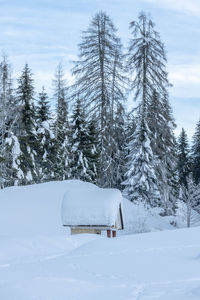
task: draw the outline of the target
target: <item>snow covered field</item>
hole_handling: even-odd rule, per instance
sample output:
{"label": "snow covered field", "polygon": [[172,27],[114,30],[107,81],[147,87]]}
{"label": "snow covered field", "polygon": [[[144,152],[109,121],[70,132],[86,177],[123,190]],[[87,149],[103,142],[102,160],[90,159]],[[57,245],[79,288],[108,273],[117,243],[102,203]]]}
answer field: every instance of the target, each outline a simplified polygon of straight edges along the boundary
{"label": "snow covered field", "polygon": [[[103,300],[146,300],[151,299],[174,300],[185,300],[200,299],[200,227],[188,229],[167,230],[172,228],[167,218],[162,218],[147,212],[127,202],[123,203],[126,220],[125,224],[127,228],[124,234],[114,239],[108,239],[104,236],[92,235],[84,235],[70,236],[66,229],[61,226],[60,209],[63,195],[67,188],[74,186],[78,188],[83,185],[90,185],[79,181],[70,181],[68,182],[55,182],[23,187],[14,187],[6,189],[0,191],[0,300],[7,300]],[[164,229],[166,231],[161,231],[138,234],[130,234],[135,228],[135,232]],[[131,224],[131,214],[135,218]]]}

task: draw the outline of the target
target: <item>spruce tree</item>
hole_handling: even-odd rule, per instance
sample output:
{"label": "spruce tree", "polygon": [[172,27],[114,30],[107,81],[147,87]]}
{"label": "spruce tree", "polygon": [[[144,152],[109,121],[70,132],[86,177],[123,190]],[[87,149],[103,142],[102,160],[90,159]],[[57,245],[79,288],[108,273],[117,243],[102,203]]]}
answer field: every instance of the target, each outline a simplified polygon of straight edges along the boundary
{"label": "spruce tree", "polygon": [[141,102],[137,120],[136,128],[128,145],[129,153],[127,159],[127,170],[125,174],[125,180],[122,184],[126,186],[124,192],[128,199],[134,202],[142,202],[145,204],[152,206],[158,206],[160,199],[160,195],[158,187],[157,178],[155,171],[154,165],[155,159],[150,142],[151,140],[151,134],[150,130],[146,121],[146,109],[145,102]]}
{"label": "spruce tree", "polygon": [[129,151],[128,145],[131,141],[136,128],[136,117],[134,113],[134,110],[132,110],[126,114],[125,117],[125,128],[126,144],[125,142],[126,146],[125,150],[126,152],[126,156],[128,155]]}
{"label": "spruce tree", "polygon": [[36,116],[37,120],[41,123],[49,120],[50,114],[50,106],[47,93],[46,92],[44,87],[43,85],[41,92],[39,93],[39,97],[38,104],[36,108]]}
{"label": "spruce tree", "polygon": [[64,78],[64,74],[62,65],[60,63],[56,69],[55,78],[53,82],[54,86],[54,98],[56,101],[56,120],[54,125],[55,141],[56,161],[55,159],[54,170],[55,178],[58,180],[64,180],[70,178],[71,174],[69,162],[69,141],[70,131],[68,117],[67,89],[66,82]]}
{"label": "spruce tree", "polygon": [[151,131],[151,140],[152,150],[155,156],[155,168],[158,180],[159,188],[161,195],[161,201],[160,206],[162,206],[167,214],[175,213],[176,203],[176,199],[178,195],[178,189],[177,166],[176,141],[174,133],[175,124],[171,108],[169,104],[168,98],[168,94],[160,95],[154,88],[150,102],[148,116],[149,127]]}
{"label": "spruce tree", "polygon": [[94,16],[87,30],[83,32],[82,41],[79,45],[79,60],[75,62],[75,66],[73,69],[73,75],[75,75],[75,82],[72,95],[75,100],[77,96],[84,105],[89,113],[97,122],[100,133],[100,142],[99,146],[100,156],[100,166],[98,183],[102,186],[110,186],[111,184],[109,180],[113,170],[113,151],[112,146],[114,142],[113,138],[114,116],[116,112],[118,104],[124,99],[124,89],[125,79],[123,75],[123,58],[121,50],[121,44],[119,39],[116,34],[116,29],[108,15],[103,12],[100,12]]}
{"label": "spruce tree", "polygon": [[167,214],[174,214],[176,209],[176,203],[178,196],[178,181],[177,158],[177,144],[176,139],[174,134],[174,130],[176,127],[175,122],[173,116],[172,109],[170,105],[168,97],[168,93],[166,93],[162,99],[163,103],[163,115],[165,119],[164,127],[162,127],[163,133],[162,137],[162,141],[164,141],[164,151],[160,155],[160,168],[163,175],[161,182],[161,191],[164,196],[163,199],[162,197],[166,215]]}
{"label": "spruce tree", "polygon": [[81,105],[80,99],[77,99],[76,105],[75,105],[72,116],[71,135],[71,174],[72,178],[78,179],[91,182],[95,179],[95,173],[92,174],[92,169],[89,165],[87,156],[88,152],[88,144],[87,146],[88,140],[87,125],[86,123],[84,111]]}
{"label": "spruce tree", "polygon": [[128,146],[129,146],[129,151],[127,167],[127,171],[125,175],[126,179],[122,184],[126,186],[124,192],[128,199],[133,202],[141,202],[147,205],[154,207],[159,205],[160,195],[157,184],[157,177],[155,172],[154,163],[154,156],[150,144],[150,138],[148,128],[144,118],[140,119],[140,127],[138,124],[132,138],[132,139]]}
{"label": "spruce tree", "polygon": [[131,201],[139,200],[155,206],[158,200],[158,185],[154,167],[155,157],[152,150],[151,139],[152,133],[149,127],[148,120],[148,116],[152,91],[152,75],[155,77],[156,81],[160,81],[160,71],[158,67],[156,71],[153,62],[151,61],[154,54],[158,64],[160,58],[161,62],[164,58],[165,60],[162,43],[157,38],[157,33],[155,32],[153,23],[143,12],[139,17],[139,22],[131,22],[130,27],[132,31],[133,37],[130,42],[127,65],[128,70],[131,74],[135,71],[135,75],[131,83],[131,88],[135,93],[135,99],[140,98],[140,102],[137,111],[136,119],[137,119],[136,129],[129,144],[129,151],[126,176],[125,184],[125,193]]}
{"label": "spruce tree", "polygon": [[18,112],[19,108],[16,101],[13,90],[12,83],[11,73],[11,69],[6,56],[3,56],[2,60],[0,64],[0,162],[0,182],[1,188],[12,185],[17,184],[18,180],[20,176],[20,171],[16,163],[16,160],[19,154],[18,141],[16,135],[16,126],[19,116]]}
{"label": "spruce tree", "polygon": [[100,162],[99,143],[99,134],[98,127],[96,121],[92,119],[89,123],[88,125],[87,132],[87,139],[85,152],[88,164],[88,173],[90,176],[90,182],[97,184],[98,182],[99,174]]}
{"label": "spruce tree", "polygon": [[50,110],[50,105],[48,99],[47,93],[45,91],[44,86],[39,94],[39,98],[38,103],[36,109],[37,131],[38,146],[37,153],[37,161],[39,177],[39,181],[42,182],[51,180],[55,178],[54,172],[55,156],[56,158],[55,147],[55,137],[53,131],[51,127]]}
{"label": "spruce tree", "polygon": [[199,213],[200,213],[200,184],[195,185],[193,178],[192,179],[192,174],[188,174],[187,178],[186,179],[187,183],[182,185],[180,191],[180,199],[186,203],[187,211],[187,227],[190,227],[191,223],[192,211],[193,210]]}
{"label": "spruce tree", "polygon": [[177,142],[178,150],[178,167],[179,181],[179,185],[181,186],[185,186],[187,189],[187,179],[189,175],[190,171],[190,166],[189,149],[189,145],[187,135],[184,129],[182,127],[182,130],[178,139],[178,144]]}
{"label": "spruce tree", "polygon": [[193,138],[191,153],[192,165],[192,172],[195,183],[198,184],[200,183],[200,121],[199,121],[196,126],[196,130],[194,135]]}
{"label": "spruce tree", "polygon": [[[131,167],[134,172],[127,171],[126,176],[126,193],[134,195],[134,190],[141,191],[141,195],[137,195],[139,199],[143,198],[144,191],[140,187],[145,181],[148,187],[145,193],[149,194],[145,199],[152,199],[150,204],[153,206],[159,206],[163,207],[166,213],[173,213],[174,203],[174,198],[171,198],[174,181],[169,178],[174,177],[174,167],[176,163],[174,155],[175,141],[173,133],[173,121],[170,108],[168,101],[168,89],[169,84],[165,68],[166,60],[165,50],[158,33],[155,29],[155,25],[145,13],[141,13],[138,22],[131,22],[130,26],[133,37],[130,42],[127,64],[127,69],[133,77],[131,84],[131,88],[135,95],[135,100],[139,99],[139,104],[136,110],[135,116],[136,122],[136,129],[129,144],[129,151],[135,155],[129,155],[127,168]],[[141,168],[141,162],[138,161],[139,157],[143,157],[143,168]],[[156,107],[154,102],[159,102]],[[160,132],[165,133],[160,136]],[[159,149],[162,145],[163,150]],[[148,172],[151,174],[149,178]],[[141,183],[138,180],[140,177]]]}
{"label": "spruce tree", "polygon": [[36,130],[35,113],[34,98],[34,89],[33,82],[32,73],[30,69],[26,63],[21,75],[18,80],[17,95],[18,100],[20,107],[20,114],[18,126],[18,136],[20,145],[21,153],[19,160],[19,167],[23,173],[23,177],[20,182],[20,184],[27,184],[34,183],[38,182],[38,178],[36,162],[38,144]]}
{"label": "spruce tree", "polygon": [[20,156],[22,155],[18,138],[15,134],[11,131],[6,139],[5,144],[6,150],[7,156],[6,154],[7,172],[7,176],[8,180],[6,180],[5,185],[6,186],[16,186],[22,183],[20,182],[23,180],[24,174],[21,168],[20,167]]}
{"label": "spruce tree", "polygon": [[113,169],[111,175],[112,183],[111,181],[111,186],[120,189],[123,187],[121,185],[125,178],[124,177],[125,171],[126,171],[125,167],[126,151],[126,143],[127,139],[126,132],[126,119],[125,110],[122,104],[120,103],[119,103],[114,122],[114,127],[113,134],[114,144],[112,148],[113,150]]}

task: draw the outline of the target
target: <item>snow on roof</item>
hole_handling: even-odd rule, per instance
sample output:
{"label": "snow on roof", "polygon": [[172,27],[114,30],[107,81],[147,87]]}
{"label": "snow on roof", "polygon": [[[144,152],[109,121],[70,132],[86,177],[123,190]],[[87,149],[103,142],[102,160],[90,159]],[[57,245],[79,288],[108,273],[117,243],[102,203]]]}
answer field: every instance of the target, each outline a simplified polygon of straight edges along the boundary
{"label": "snow on roof", "polygon": [[62,210],[61,212],[63,225],[75,226],[79,226],[83,225],[88,226],[101,226],[103,225],[112,227],[111,226],[115,225],[116,220],[120,205],[122,201],[122,196],[120,191],[116,189],[105,189],[99,188],[95,186],[90,186],[92,187],[86,189],[84,188],[74,189],[76,188],[68,189],[65,193],[62,204]]}

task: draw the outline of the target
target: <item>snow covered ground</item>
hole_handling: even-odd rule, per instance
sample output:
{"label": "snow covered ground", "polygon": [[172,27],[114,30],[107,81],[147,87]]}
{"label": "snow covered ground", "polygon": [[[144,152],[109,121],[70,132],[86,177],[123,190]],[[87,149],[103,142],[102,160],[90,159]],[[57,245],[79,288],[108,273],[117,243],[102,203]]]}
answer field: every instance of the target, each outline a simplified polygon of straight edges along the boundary
{"label": "snow covered ground", "polygon": [[[108,239],[104,236],[92,235],[84,235],[70,236],[66,229],[61,226],[60,210],[63,194],[71,186],[78,188],[89,184],[78,181],[69,181],[67,182],[55,182],[23,187],[13,187],[0,191],[0,300],[7,300],[103,300],[146,300],[150,299],[175,300],[187,300],[200,299],[200,227],[172,230],[169,219],[158,216],[155,211],[146,211],[140,206],[134,206],[125,200],[124,205],[126,231],[114,239]],[[131,232],[146,232],[151,230],[165,230],[132,235]]]}

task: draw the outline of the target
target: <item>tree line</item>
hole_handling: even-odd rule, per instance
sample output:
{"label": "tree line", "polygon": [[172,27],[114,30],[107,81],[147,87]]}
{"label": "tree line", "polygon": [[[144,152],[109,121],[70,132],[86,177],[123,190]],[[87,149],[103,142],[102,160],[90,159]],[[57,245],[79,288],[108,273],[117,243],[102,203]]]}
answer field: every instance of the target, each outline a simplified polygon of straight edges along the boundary
{"label": "tree line", "polygon": [[[38,183],[54,180],[79,179],[91,182],[103,187],[113,187],[121,189],[129,200],[135,202],[142,202],[152,207],[161,207],[164,214],[174,214],[176,207],[176,203],[183,186],[188,190],[188,178],[194,182],[195,188],[200,180],[200,122],[193,141],[192,153],[188,159],[188,146],[185,132],[183,131],[177,143],[174,133],[175,123],[169,100],[169,89],[170,85],[166,68],[167,60],[164,46],[152,20],[146,13],[141,13],[136,21],[130,23],[131,38],[126,53],[123,52],[122,44],[111,18],[105,12],[99,12],[92,19],[87,29],[82,34],[82,38],[79,46],[79,54],[72,70],[74,82],[71,86],[67,86],[62,65],[58,65],[53,81],[54,93],[53,97],[56,102],[56,108],[53,112],[50,101],[44,87],[37,95],[35,91],[33,75],[27,63],[17,81],[17,88],[14,89],[9,63],[4,56],[0,65],[0,187]],[[126,110],[126,99],[132,95],[137,105],[130,111]]]}

